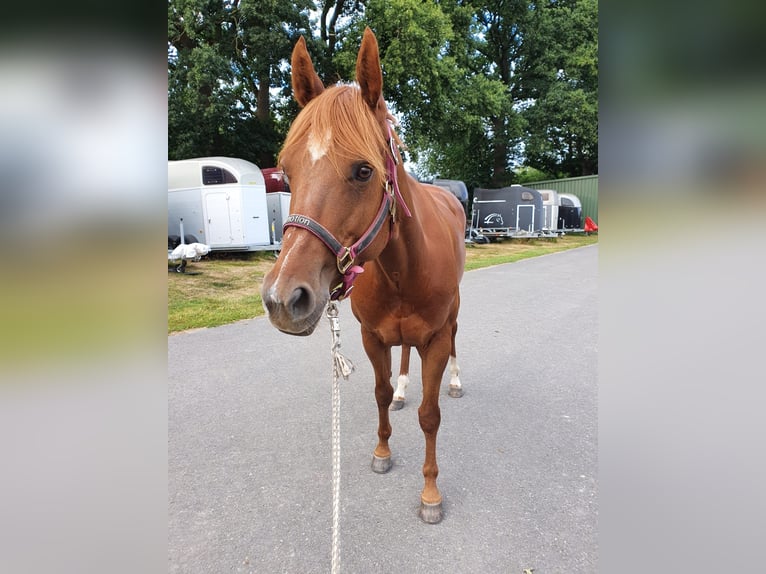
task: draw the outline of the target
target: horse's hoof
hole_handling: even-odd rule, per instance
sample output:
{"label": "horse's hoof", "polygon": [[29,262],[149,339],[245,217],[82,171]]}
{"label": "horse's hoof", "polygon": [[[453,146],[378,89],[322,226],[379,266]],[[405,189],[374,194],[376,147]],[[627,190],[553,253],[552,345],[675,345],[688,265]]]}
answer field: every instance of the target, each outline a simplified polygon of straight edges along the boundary
{"label": "horse's hoof", "polygon": [[450,386],[449,388],[448,395],[453,398],[459,398],[463,396],[463,391],[462,387],[454,387]]}
{"label": "horse's hoof", "polygon": [[443,518],[442,506],[441,502],[434,504],[429,504],[421,501],[419,512],[419,516],[425,523],[432,524],[438,524]]}
{"label": "horse's hoof", "polygon": [[394,411],[400,410],[403,408],[404,404],[404,399],[394,399],[390,405],[389,410]]}
{"label": "horse's hoof", "polygon": [[383,458],[373,455],[372,465],[371,466],[373,471],[377,473],[382,474],[388,472],[392,466],[391,457],[387,457]]}

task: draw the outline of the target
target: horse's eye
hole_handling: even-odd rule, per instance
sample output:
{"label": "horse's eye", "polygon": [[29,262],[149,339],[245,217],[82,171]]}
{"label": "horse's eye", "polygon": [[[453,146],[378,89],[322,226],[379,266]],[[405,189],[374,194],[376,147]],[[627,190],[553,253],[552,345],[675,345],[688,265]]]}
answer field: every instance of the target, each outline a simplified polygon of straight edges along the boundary
{"label": "horse's eye", "polygon": [[366,164],[362,164],[356,167],[354,176],[356,180],[363,182],[369,181],[372,176],[373,172],[373,168]]}

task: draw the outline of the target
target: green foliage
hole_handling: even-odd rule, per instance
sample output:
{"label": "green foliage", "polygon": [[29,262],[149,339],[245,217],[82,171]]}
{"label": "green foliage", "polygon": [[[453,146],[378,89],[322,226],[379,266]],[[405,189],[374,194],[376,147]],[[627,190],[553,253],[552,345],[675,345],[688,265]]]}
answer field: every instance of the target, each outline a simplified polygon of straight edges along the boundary
{"label": "green foliage", "polygon": [[547,173],[530,166],[523,166],[515,170],[515,176],[516,183],[523,184],[553,179],[557,178]]}
{"label": "green foliage", "polygon": [[[442,54],[443,48],[453,35],[449,21],[436,4],[410,0],[369,0],[363,16],[358,15],[349,26],[344,35],[345,39],[340,45],[335,58],[336,67],[343,77],[353,79],[357,52],[365,26],[370,26],[374,30],[381,49],[381,60],[384,76],[384,96],[390,105],[406,114],[403,119],[405,127],[419,134],[435,122],[443,122],[444,105],[442,101],[456,82],[455,65],[451,58]],[[419,115],[409,110],[418,110]]]}
{"label": "green foliage", "polygon": [[219,155],[241,157],[264,167],[271,166],[286,133],[286,123],[276,119],[287,114],[294,117],[295,109],[285,104],[286,98],[273,101],[272,90],[289,88],[289,77],[282,66],[288,58],[297,37],[309,29],[308,11],[315,5],[309,0],[286,2],[280,0],[216,1],[208,0],[169,0],[168,125],[169,159]]}
{"label": "green foliage", "polygon": [[562,173],[566,176],[590,175],[598,172],[598,45],[597,30],[598,10],[596,0],[579,0],[541,5],[530,25],[536,34],[549,39],[544,52],[530,54],[528,67],[531,79],[526,96],[536,98],[535,104],[524,111],[524,116],[528,123],[525,152],[528,164],[550,172]]}
{"label": "green foliage", "polygon": [[298,109],[292,99],[288,65],[292,47],[300,34],[305,36],[319,75],[328,83],[353,80],[356,57],[364,26],[370,26],[378,38],[384,75],[384,96],[399,120],[409,156],[421,176],[461,179],[470,187],[505,185],[529,177],[516,168],[521,164],[548,174],[575,176],[597,173],[598,81],[597,0],[553,0],[543,3],[500,0],[454,0],[431,2],[416,0],[246,0],[169,0],[168,104],[169,154],[171,158],[211,155],[228,155],[246,158],[262,166],[270,166]]}

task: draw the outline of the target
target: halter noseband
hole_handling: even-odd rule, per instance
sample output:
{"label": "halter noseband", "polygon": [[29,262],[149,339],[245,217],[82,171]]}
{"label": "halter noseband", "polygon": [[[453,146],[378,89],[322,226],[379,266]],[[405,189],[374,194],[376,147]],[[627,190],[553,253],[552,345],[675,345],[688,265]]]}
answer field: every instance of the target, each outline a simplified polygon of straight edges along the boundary
{"label": "halter noseband", "polygon": [[330,291],[330,300],[341,300],[347,297],[352,289],[355,278],[364,271],[362,266],[355,264],[357,258],[375,239],[389,216],[393,226],[397,203],[401,206],[406,216],[411,218],[411,213],[404,201],[399,188],[396,170],[398,160],[390,124],[387,124],[388,140],[390,151],[386,158],[387,177],[382,202],[373,222],[357,241],[349,247],[345,247],[336,239],[332,233],[312,218],[301,214],[290,214],[283,226],[283,232],[289,227],[297,227],[309,231],[323,242],[336,257],[337,267],[343,278],[341,282]]}

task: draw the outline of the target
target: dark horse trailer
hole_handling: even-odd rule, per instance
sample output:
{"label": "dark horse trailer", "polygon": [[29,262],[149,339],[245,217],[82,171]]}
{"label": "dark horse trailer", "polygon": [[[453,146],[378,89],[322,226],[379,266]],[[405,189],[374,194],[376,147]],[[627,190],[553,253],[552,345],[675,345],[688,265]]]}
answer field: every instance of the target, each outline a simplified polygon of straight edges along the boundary
{"label": "dark horse trailer", "polygon": [[443,188],[449,191],[458,198],[459,201],[464,204],[468,201],[468,191],[464,182],[459,180],[452,180],[435,178],[432,183],[432,184]]}
{"label": "dark horse trailer", "polygon": [[580,230],[583,228],[582,221],[582,207],[580,199],[576,196],[571,194],[561,193],[559,196],[560,205],[558,211],[559,228],[563,230]]}
{"label": "dark horse trailer", "polygon": [[519,236],[525,236],[542,233],[544,221],[543,199],[540,193],[536,190],[518,185],[497,189],[486,189],[478,188],[474,190],[472,224],[482,234],[488,237],[495,238]]}

